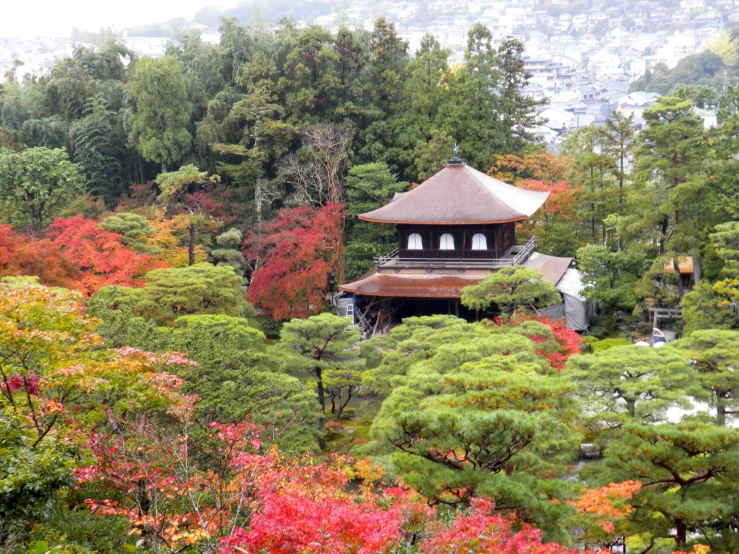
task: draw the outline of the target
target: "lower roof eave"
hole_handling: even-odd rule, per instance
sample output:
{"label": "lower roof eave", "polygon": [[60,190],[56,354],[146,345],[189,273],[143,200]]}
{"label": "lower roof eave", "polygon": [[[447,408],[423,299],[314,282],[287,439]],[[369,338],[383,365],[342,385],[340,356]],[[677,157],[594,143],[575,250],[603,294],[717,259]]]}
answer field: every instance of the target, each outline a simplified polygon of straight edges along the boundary
{"label": "lower roof eave", "polygon": [[384,291],[368,292],[355,289],[345,286],[339,286],[339,290],[360,296],[390,298],[408,298],[431,299],[440,299],[457,300],[461,299],[461,292],[457,293],[451,293],[417,292],[386,292]]}
{"label": "lower roof eave", "polygon": [[[447,272],[443,273],[409,272],[379,272],[374,268],[354,282],[338,286],[342,292],[369,297],[435,299],[460,300],[463,288],[481,282],[491,273],[471,273]],[[545,279],[556,285],[572,262],[572,258],[563,258],[534,253],[524,264],[527,268],[539,270]]]}

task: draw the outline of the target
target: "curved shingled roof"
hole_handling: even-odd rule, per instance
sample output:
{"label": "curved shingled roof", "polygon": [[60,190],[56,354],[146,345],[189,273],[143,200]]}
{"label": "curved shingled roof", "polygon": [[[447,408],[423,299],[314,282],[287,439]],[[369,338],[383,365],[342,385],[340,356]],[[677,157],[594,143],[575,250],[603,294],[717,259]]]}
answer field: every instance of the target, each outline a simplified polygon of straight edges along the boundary
{"label": "curved shingled roof", "polygon": [[449,165],[411,191],[395,197],[390,203],[376,210],[357,216],[362,220],[380,223],[405,224],[484,224],[512,222],[526,220],[541,207],[548,197],[550,193],[532,191],[512,186],[487,175],[466,165]]}

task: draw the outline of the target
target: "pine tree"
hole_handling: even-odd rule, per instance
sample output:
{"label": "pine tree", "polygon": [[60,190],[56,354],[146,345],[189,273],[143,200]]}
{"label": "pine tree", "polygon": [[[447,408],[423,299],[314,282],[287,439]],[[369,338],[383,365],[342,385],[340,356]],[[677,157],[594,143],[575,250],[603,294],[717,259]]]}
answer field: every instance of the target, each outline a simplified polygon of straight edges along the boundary
{"label": "pine tree", "polygon": [[243,235],[237,228],[232,228],[227,231],[218,235],[216,238],[217,248],[210,251],[209,255],[213,263],[217,266],[232,266],[238,275],[243,275],[245,261],[243,256],[240,251],[243,240]]}
{"label": "pine tree", "polygon": [[675,350],[689,358],[697,371],[701,386],[710,394],[712,406],[716,409],[715,425],[726,426],[739,412],[739,376],[735,369],[739,361],[739,332],[735,331],[713,329],[709,331],[695,331],[686,337],[668,344],[670,350]]}
{"label": "pine tree", "polygon": [[661,97],[655,105],[645,111],[644,116],[649,128],[640,134],[636,152],[639,157],[636,182],[629,197],[630,214],[620,220],[619,233],[628,237],[641,237],[654,240],[660,245],[660,255],[670,251],[677,272],[678,254],[692,254],[696,281],[700,279],[700,239],[711,214],[712,191],[703,172],[707,144],[701,120],[693,113],[692,101],[674,97]]}
{"label": "pine tree", "polygon": [[[635,509],[629,524],[630,535],[644,534],[647,541],[667,546],[673,541],[679,550],[686,551],[690,542],[707,540],[715,552],[733,552],[739,544],[739,538],[736,531],[737,497],[739,490],[739,433],[735,430],[693,422],[688,423],[652,425],[628,425],[621,440],[612,442],[606,453],[605,465],[614,471],[607,477],[613,481],[632,480],[642,481],[642,489],[629,501]],[[673,539],[660,543],[658,539]]]}
{"label": "pine tree", "polygon": [[156,230],[149,220],[140,215],[132,213],[123,212],[105,218],[99,225],[103,229],[122,235],[121,242],[138,253],[154,255],[161,253],[160,249],[149,247],[146,241],[146,237],[153,236]]}
{"label": "pine tree", "polygon": [[320,448],[325,448],[326,442],[323,433],[325,421],[326,397],[326,388],[324,382],[324,376],[328,379],[330,384],[335,387],[338,374],[330,371],[355,369],[362,366],[354,347],[359,340],[359,331],[354,327],[348,325],[346,318],[327,313],[323,313],[306,319],[295,319],[283,325],[280,335],[280,349],[286,356],[284,364],[292,370],[297,369],[312,373],[316,380],[317,397],[320,409],[320,415],[318,423]]}
{"label": "pine tree", "polygon": [[393,466],[402,474],[402,482],[435,503],[455,506],[465,505],[477,497],[490,498],[499,510],[512,512],[544,529],[553,537],[562,537],[560,518],[569,508],[551,500],[567,495],[565,482],[551,478],[560,473],[576,435],[569,426],[576,410],[571,394],[572,386],[563,373],[554,373],[547,360],[536,354],[537,344],[524,335],[489,331],[481,325],[471,325],[447,315],[430,318],[411,318],[396,330],[400,336],[389,340],[369,341],[369,349],[381,348],[383,360],[377,370],[370,370],[373,383],[382,375],[390,377],[384,364],[399,365],[403,372],[392,375],[393,388],[374,421],[372,429],[374,454],[385,453],[390,444]]}
{"label": "pine tree", "polygon": [[537,99],[524,93],[523,89],[527,86],[531,75],[525,70],[523,57],[524,45],[520,40],[507,37],[498,48],[497,55],[499,61],[501,106],[499,110],[502,117],[503,128],[508,132],[505,145],[500,153],[522,153],[535,140],[530,130],[536,123],[537,118],[535,112],[536,107],[543,104],[542,100]]}
{"label": "pine tree", "polygon": [[583,420],[594,431],[618,430],[628,423],[646,424],[664,422],[667,418],[667,410],[672,407],[692,408],[691,396],[699,398],[703,396],[696,371],[692,368],[686,356],[673,350],[659,349],[631,345],[611,348],[591,354],[571,357],[567,364],[567,373],[578,386],[578,392],[587,415]]}
{"label": "pine tree", "polygon": [[494,305],[502,313],[511,314],[519,310],[530,310],[550,306],[561,301],[561,297],[552,283],[544,279],[541,273],[537,270],[528,269],[523,266],[511,266],[500,269],[477,284],[468,286],[463,288],[461,302],[467,308],[478,311],[484,311]]}

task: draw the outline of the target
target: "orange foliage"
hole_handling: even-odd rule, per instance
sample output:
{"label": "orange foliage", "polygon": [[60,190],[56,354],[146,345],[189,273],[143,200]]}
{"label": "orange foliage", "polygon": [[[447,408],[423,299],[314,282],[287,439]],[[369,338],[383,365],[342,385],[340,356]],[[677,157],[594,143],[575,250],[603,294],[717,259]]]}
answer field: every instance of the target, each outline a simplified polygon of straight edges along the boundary
{"label": "orange foliage", "polygon": [[577,508],[580,513],[593,516],[597,525],[607,533],[615,532],[614,520],[624,518],[631,514],[633,507],[625,502],[619,502],[619,500],[628,500],[641,489],[641,482],[635,481],[626,481],[621,483],[612,483],[599,489],[587,490],[578,500],[568,502]]}
{"label": "orange foliage", "polygon": [[540,211],[532,217],[524,227],[535,227],[538,223],[548,220],[557,215],[569,220],[574,219],[576,212],[576,200],[579,187],[568,184],[566,179],[572,168],[572,159],[547,153],[536,154],[524,154],[523,156],[507,155],[499,157],[488,173],[492,176],[501,180],[529,190],[545,192],[550,192],[550,197]]}
{"label": "orange foliage", "polygon": [[0,223],[0,276],[16,276],[29,275],[38,276],[41,283],[45,285],[73,288],[78,276],[76,264],[64,256],[56,245],[47,239],[38,240],[26,239],[13,233],[12,226]]}
{"label": "orange foliage", "polygon": [[699,544],[693,546],[693,548],[690,552],[686,552],[678,551],[671,553],[674,554],[707,554],[711,551],[710,546]]}
{"label": "orange foliage", "polygon": [[75,263],[80,272],[80,278],[74,283],[74,288],[90,296],[103,286],[116,285],[133,287],[142,285],[140,280],[146,272],[157,267],[167,267],[162,263],[153,263],[151,256],[139,254],[125,247],[120,240],[122,235],[99,228],[95,221],[86,219],[80,215],[66,219],[57,218],[49,229],[49,237],[65,257]]}

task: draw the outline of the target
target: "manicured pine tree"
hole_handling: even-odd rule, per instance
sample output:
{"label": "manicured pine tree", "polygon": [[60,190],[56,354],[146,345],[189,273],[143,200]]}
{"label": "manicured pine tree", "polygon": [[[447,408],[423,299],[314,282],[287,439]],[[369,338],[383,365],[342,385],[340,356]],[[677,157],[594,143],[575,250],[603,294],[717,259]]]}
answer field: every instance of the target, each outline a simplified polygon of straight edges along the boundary
{"label": "manicured pine tree", "polygon": [[625,426],[622,439],[612,442],[606,453],[605,464],[612,472],[607,478],[614,481],[635,480],[642,482],[641,490],[630,501],[635,510],[630,518],[629,535],[641,535],[648,545],[667,547],[675,546],[681,551],[686,551],[692,543],[708,543],[715,552],[734,552],[739,545],[739,535],[736,530],[736,515],[739,511],[737,496],[739,492],[739,434],[736,430],[695,422],[674,424],[644,425],[632,424]]}
{"label": "manicured pine tree", "polygon": [[117,214],[106,217],[99,225],[102,229],[122,235],[120,241],[125,245],[138,253],[155,255],[162,251],[158,249],[147,246],[146,238],[154,235],[156,230],[149,220],[141,215],[132,213],[122,212]]}
{"label": "manicured pine tree", "polygon": [[470,309],[478,311],[484,311],[494,305],[502,313],[511,314],[519,310],[531,310],[553,305],[561,301],[561,297],[552,283],[544,279],[542,274],[537,270],[528,269],[523,266],[510,266],[501,269],[490,275],[478,284],[462,288],[462,304]]}
{"label": "manicured pine tree", "polygon": [[585,409],[584,422],[594,431],[617,430],[630,423],[649,424],[667,421],[667,409],[674,407],[688,409],[692,407],[691,397],[698,398],[705,396],[700,387],[698,375],[685,355],[672,349],[657,349],[632,345],[628,345],[572,357],[567,362],[566,372],[578,388],[578,394]]}
{"label": "manicured pine tree", "polygon": [[[537,344],[526,336],[502,332],[492,333],[479,324],[471,325],[451,317],[418,319],[414,327],[429,323],[420,335],[398,343],[392,359],[407,367],[404,374],[394,373],[395,386],[374,421],[371,435],[377,440],[371,446],[376,454],[385,453],[389,443],[392,447],[392,464],[401,476],[401,481],[435,503],[464,506],[476,497],[491,498],[498,510],[512,512],[544,529],[552,537],[563,537],[563,531],[559,519],[571,509],[552,500],[567,497],[567,483],[554,477],[564,470],[563,464],[574,448],[577,434],[570,426],[577,411],[572,393],[573,387],[564,374],[553,371],[548,361],[536,353]],[[414,347],[425,334],[430,348],[417,357]],[[441,341],[455,334],[457,341]]]}
{"label": "manicured pine tree", "polygon": [[324,313],[304,319],[295,319],[283,325],[280,335],[281,341],[278,349],[285,354],[285,367],[291,370],[299,370],[312,374],[316,381],[317,398],[320,409],[318,424],[319,435],[318,440],[320,449],[326,448],[326,441],[323,433],[325,421],[326,399],[326,389],[324,377],[334,384],[341,374],[332,371],[345,371],[351,368],[358,368],[363,365],[355,350],[355,346],[359,340],[359,331],[351,326],[347,318]]}
{"label": "manicured pine tree", "polygon": [[736,370],[739,365],[739,331],[715,330],[695,331],[686,337],[668,344],[668,350],[674,350],[690,359],[697,372],[700,384],[710,394],[712,407],[716,410],[715,424],[721,426],[726,426],[739,412],[739,374]]}

